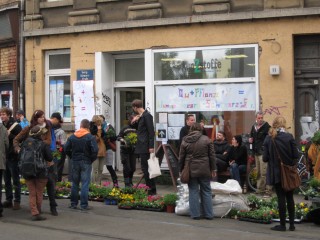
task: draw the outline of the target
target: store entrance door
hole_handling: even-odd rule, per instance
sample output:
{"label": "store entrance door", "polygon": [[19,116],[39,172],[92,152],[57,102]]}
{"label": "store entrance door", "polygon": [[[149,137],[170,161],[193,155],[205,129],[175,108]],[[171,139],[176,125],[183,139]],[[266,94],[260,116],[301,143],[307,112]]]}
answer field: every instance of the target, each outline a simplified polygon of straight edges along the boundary
{"label": "store entrance door", "polygon": [[[144,99],[144,87],[140,87],[142,88],[120,88],[116,89],[116,116],[115,114],[116,130],[117,134],[119,133],[122,128],[128,125],[128,120],[129,116],[133,114],[133,111],[131,105],[132,101],[136,99]],[[116,159],[118,160],[116,166],[118,170],[122,171],[123,168],[121,162],[120,151],[119,144],[118,147],[117,155]],[[137,170],[141,168],[141,164],[140,159],[137,159],[136,170],[137,168]]]}

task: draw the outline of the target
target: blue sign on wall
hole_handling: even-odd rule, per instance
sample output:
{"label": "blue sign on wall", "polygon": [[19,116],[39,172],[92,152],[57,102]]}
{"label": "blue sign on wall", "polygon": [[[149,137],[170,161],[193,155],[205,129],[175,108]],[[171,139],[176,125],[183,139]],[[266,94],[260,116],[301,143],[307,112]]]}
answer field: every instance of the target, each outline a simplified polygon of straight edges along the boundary
{"label": "blue sign on wall", "polygon": [[94,70],[92,69],[88,70],[77,70],[77,80],[94,80]]}

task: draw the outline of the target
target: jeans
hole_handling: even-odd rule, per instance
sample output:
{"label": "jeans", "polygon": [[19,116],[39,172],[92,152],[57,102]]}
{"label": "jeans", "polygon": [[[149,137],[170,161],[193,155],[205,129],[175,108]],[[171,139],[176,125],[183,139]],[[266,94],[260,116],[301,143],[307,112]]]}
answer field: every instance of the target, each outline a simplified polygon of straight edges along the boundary
{"label": "jeans", "polygon": [[71,206],[75,208],[78,204],[79,194],[79,186],[81,182],[80,204],[80,207],[85,210],[88,206],[88,195],[91,176],[92,166],[91,162],[81,161],[72,161],[72,178],[71,199]]}
{"label": "jeans", "polygon": [[149,188],[149,190],[152,194],[156,194],[156,186],[155,181],[154,179],[150,179],[148,169],[148,161],[150,158],[150,153],[143,153],[145,154],[140,154],[141,164],[141,168],[143,172],[146,184]]}
{"label": "jeans", "polygon": [[[6,201],[12,202],[13,198],[13,187],[14,187],[15,192],[14,195],[14,202],[16,202],[20,203],[21,201],[21,189],[19,172],[18,161],[16,160],[11,159],[7,159],[6,166],[6,168],[4,172],[4,179],[6,195]],[[12,185],[11,178],[13,182],[13,186],[12,188]]]}
{"label": "jeans", "polygon": [[213,210],[212,195],[210,183],[210,178],[200,177],[196,178],[190,178],[190,180],[188,184],[189,190],[189,202],[190,214],[191,218],[200,217],[201,213],[201,209],[204,217],[209,219],[214,217],[213,216]]}
{"label": "jeans", "polygon": [[240,165],[239,167],[237,163],[233,163],[230,167],[230,172],[231,178],[238,181],[241,186],[241,184],[240,175],[244,173],[246,173],[247,167],[246,165]]}

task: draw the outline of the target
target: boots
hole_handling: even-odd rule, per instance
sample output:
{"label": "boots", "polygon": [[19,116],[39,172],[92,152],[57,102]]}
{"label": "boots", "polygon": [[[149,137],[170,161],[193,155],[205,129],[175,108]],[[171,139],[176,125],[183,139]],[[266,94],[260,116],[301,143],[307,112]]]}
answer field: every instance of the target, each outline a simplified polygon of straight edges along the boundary
{"label": "boots", "polygon": [[125,187],[132,187],[133,186],[132,182],[132,178],[126,178],[124,179],[125,183]]}
{"label": "boots", "polygon": [[12,208],[14,210],[20,210],[21,208],[20,203],[18,202],[14,202],[14,204]]}
{"label": "boots", "polygon": [[117,179],[116,179],[114,180],[113,181],[113,187],[115,188],[119,188],[119,185]]}
{"label": "boots", "polygon": [[58,216],[58,213],[55,206],[52,206],[50,207],[51,215],[56,216]]}
{"label": "boots", "polygon": [[132,178],[129,178],[129,181],[130,187],[134,187],[133,186]]}

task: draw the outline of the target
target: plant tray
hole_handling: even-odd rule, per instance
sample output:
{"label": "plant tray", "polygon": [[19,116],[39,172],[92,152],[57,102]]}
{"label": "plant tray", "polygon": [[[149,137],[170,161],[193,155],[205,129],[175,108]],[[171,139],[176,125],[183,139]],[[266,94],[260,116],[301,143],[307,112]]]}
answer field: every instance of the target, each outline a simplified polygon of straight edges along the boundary
{"label": "plant tray", "polygon": [[118,200],[114,199],[106,199],[108,198],[104,199],[105,206],[106,205],[117,205],[118,204]]}
{"label": "plant tray", "polygon": [[136,209],[134,207],[130,206],[119,206],[118,204],[118,208],[121,209],[127,210],[131,210]]}
{"label": "plant tray", "polygon": [[[302,223],[304,219],[303,218],[301,219],[295,219],[294,222],[297,223]],[[272,219],[273,222],[280,222],[280,219]],[[286,219],[286,222],[289,222],[289,219]]]}
{"label": "plant tray", "polygon": [[138,206],[134,209],[148,211],[163,212],[164,210],[164,208],[152,208],[140,207]]}
{"label": "plant tray", "polygon": [[269,221],[257,219],[247,218],[237,218],[241,221],[245,221],[257,223],[267,224],[271,224],[272,222],[272,220]]}

